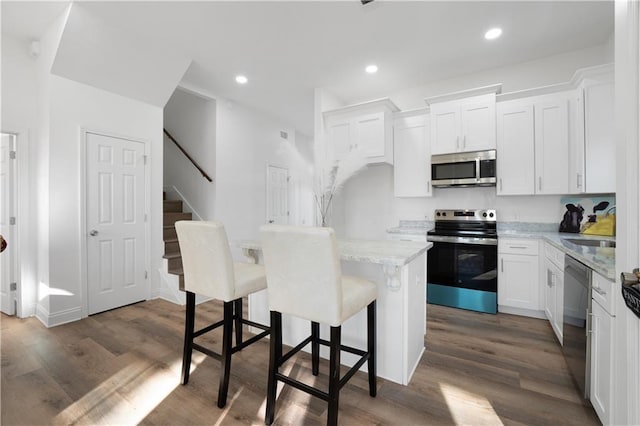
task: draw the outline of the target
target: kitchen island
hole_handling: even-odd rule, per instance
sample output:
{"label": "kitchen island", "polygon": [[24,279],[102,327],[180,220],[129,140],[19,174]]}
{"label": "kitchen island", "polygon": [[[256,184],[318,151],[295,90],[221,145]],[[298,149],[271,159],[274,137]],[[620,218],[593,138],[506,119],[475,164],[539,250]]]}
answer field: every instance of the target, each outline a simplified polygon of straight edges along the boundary
{"label": "kitchen island", "polygon": [[[404,385],[408,384],[424,351],[424,336],[426,332],[426,252],[433,244],[425,242],[338,239],[338,249],[341,257],[343,274],[360,276],[377,283],[378,290],[377,307],[377,372],[380,377]],[[342,333],[343,344],[360,348],[366,348],[366,310],[363,310],[343,324]],[[283,343],[294,346],[310,334],[310,323],[307,321],[283,315]],[[267,294],[266,290],[249,295],[249,319],[268,325],[269,317]],[[251,262],[258,263],[261,259],[261,249],[259,241],[242,241],[237,243]],[[358,358],[344,351],[341,355],[342,364],[352,366]],[[321,335],[324,339],[329,333],[329,327],[321,325]],[[328,349],[321,347],[321,356],[328,359]]]}

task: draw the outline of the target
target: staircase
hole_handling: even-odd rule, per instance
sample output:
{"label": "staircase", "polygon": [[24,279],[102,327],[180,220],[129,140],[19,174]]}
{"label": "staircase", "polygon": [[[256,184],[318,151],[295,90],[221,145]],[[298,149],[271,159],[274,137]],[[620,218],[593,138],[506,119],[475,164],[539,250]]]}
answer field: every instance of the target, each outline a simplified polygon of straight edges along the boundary
{"label": "staircase", "polygon": [[192,220],[192,213],[183,212],[183,202],[180,200],[165,200],[166,193],[163,198],[163,228],[164,254],[163,258],[167,259],[168,267],[168,273],[179,276],[179,289],[184,292],[184,278],[181,254],[176,232],[175,227],[175,222],[181,220]]}

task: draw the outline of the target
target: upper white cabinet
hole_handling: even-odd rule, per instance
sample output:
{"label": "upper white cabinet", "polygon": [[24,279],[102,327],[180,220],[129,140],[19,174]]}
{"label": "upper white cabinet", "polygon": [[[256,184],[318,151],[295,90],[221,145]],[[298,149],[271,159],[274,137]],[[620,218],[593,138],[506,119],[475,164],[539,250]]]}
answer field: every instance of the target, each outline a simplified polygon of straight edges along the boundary
{"label": "upper white cabinet", "polygon": [[551,96],[543,101],[534,103],[534,114],[535,128],[534,133],[536,194],[565,194],[569,191],[568,178],[569,150],[569,117],[568,112],[569,100],[566,95],[559,94]]}
{"label": "upper white cabinet", "polygon": [[425,110],[398,115],[394,121],[394,196],[399,197],[427,197],[432,196],[432,192],[430,168],[431,168],[429,139],[430,135],[429,128],[429,116]]}
{"label": "upper white cabinet", "polygon": [[571,137],[569,130],[569,102],[574,92],[565,92],[556,94],[507,101],[498,103],[497,110],[497,195],[568,194],[568,180],[569,148]]}
{"label": "upper white cabinet", "polygon": [[523,195],[535,193],[535,164],[533,160],[535,155],[534,144],[534,111],[533,104],[510,101],[497,104],[497,195]]}
{"label": "upper white cabinet", "polygon": [[426,99],[430,107],[431,139],[431,154],[439,154],[487,150],[496,148],[496,114],[495,110],[496,94],[500,89],[500,84]]}
{"label": "upper white cabinet", "polygon": [[392,113],[399,110],[388,98],[379,100],[373,101],[323,112],[324,119],[327,149],[332,150],[333,156],[337,159],[341,158],[349,152],[356,149],[361,149],[366,157],[369,163],[386,163],[393,164],[393,134]]}
{"label": "upper white cabinet", "polygon": [[570,169],[570,193],[615,193],[615,151],[614,132],[614,78],[612,64],[586,70],[582,74],[582,80],[576,93],[575,130],[577,136],[572,147]]}

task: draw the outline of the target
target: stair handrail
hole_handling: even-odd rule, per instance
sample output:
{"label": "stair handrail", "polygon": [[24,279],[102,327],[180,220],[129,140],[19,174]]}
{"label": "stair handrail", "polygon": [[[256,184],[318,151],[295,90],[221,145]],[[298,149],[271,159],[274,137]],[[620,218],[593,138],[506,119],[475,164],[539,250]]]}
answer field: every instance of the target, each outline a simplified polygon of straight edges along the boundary
{"label": "stair handrail", "polygon": [[168,132],[166,128],[163,128],[163,131],[167,136],[190,161],[198,170],[202,175],[202,176],[210,182],[212,182],[212,180],[209,176],[200,166],[185,150],[172,135]]}

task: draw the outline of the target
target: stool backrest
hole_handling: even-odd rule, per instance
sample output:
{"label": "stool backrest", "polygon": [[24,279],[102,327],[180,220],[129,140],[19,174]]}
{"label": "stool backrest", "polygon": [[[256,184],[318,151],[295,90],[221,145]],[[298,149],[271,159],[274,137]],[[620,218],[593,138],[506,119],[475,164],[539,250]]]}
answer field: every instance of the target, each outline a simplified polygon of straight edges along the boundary
{"label": "stool backrest", "polygon": [[329,228],[306,227],[275,225],[265,225],[260,228],[261,238],[267,281],[269,309],[309,320],[327,324],[340,323],[342,310],[341,270],[337,244],[333,229]]}
{"label": "stool backrest", "polygon": [[219,222],[197,221],[178,221],[175,225],[180,247],[184,272],[184,286],[186,291],[207,296],[226,301],[233,300],[235,292],[235,282],[233,262],[226,233],[223,225]]}

